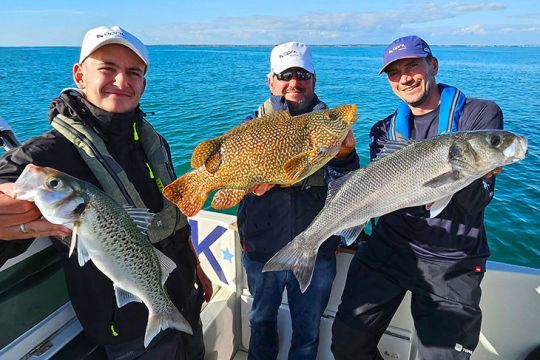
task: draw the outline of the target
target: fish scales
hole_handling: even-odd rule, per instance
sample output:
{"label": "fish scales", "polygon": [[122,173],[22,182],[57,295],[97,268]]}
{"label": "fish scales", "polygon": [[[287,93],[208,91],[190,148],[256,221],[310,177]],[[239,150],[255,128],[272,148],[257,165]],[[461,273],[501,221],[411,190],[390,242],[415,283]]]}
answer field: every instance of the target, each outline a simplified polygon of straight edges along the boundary
{"label": "fish scales", "polygon": [[[169,298],[163,286],[168,276],[176,266],[174,262],[151,245],[126,210],[95,186],[69,176],[51,168],[44,168],[29,164],[15,183],[14,189],[17,199],[34,201],[45,218],[53,223],[60,224],[73,229],[74,237],[72,241],[70,252],[77,246],[77,254],[80,266],[84,266],[90,259],[97,268],[113,282],[118,308],[132,301],[142,301],[149,310],[149,316],[143,345],[147,347],[152,339],[163,329],[172,328],[192,334],[192,330],[190,325]],[[130,209],[140,225],[149,223],[153,216],[145,209]]]}
{"label": "fish scales", "polygon": [[452,195],[495,168],[509,164],[524,158],[527,150],[527,139],[502,130],[485,130],[453,133],[413,143],[372,163],[365,168],[352,172],[330,185],[329,194],[324,207],[309,226],[265,264],[263,271],[292,270],[300,283],[301,290],[305,291],[310,282],[318,248],[330,235],[341,235],[350,240],[354,240],[366,222],[370,219],[403,208],[435,203],[434,207],[440,211],[448,204]]}
{"label": "fish scales", "polygon": [[291,185],[313,174],[336,155],[343,140],[356,120],[356,105],[343,105],[334,109],[319,111],[293,117],[286,111],[273,113],[242,124],[215,139],[203,142],[197,146],[193,153],[191,164],[194,169],[187,173],[165,188],[163,193],[171,201],[175,203],[184,214],[191,217],[201,209],[209,193],[214,190],[220,189],[213,199],[212,206],[221,209],[234,206],[244,197],[252,186],[262,183],[285,185]]}

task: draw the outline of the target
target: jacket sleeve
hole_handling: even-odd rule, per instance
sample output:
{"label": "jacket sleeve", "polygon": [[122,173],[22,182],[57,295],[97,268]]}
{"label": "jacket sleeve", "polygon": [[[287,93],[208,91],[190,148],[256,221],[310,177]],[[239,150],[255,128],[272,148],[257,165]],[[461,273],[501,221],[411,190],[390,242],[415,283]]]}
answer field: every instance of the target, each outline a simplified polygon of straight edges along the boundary
{"label": "jacket sleeve", "polygon": [[388,124],[390,120],[390,117],[386,118],[386,119],[379,121],[373,125],[370,131],[369,143],[370,155],[370,160],[373,161],[377,156],[379,152],[384,146],[388,140],[388,136],[387,132]]}
{"label": "jacket sleeve", "polygon": [[[25,152],[23,147],[17,147],[5,154],[0,160],[0,183],[14,182],[18,177],[26,165],[32,161],[30,155]],[[0,268],[8,260],[21,254],[26,251],[33,241],[34,239],[4,241],[0,239]]]}
{"label": "jacket sleeve", "polygon": [[[472,214],[483,211],[493,198],[495,186],[495,175],[488,179],[481,178],[475,181],[465,188],[455,194],[452,199],[453,202],[467,213]],[[465,113],[466,107],[462,116],[462,128],[459,130],[474,130],[499,129],[503,129],[503,117],[502,110],[493,102],[476,100],[478,103],[471,103],[469,112]]]}

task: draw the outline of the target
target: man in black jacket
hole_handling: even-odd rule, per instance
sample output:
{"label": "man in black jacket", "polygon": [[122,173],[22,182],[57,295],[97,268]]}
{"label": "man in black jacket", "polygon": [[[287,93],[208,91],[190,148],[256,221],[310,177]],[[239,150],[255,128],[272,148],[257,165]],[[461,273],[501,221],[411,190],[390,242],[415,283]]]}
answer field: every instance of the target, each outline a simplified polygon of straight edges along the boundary
{"label": "man in black jacket", "polygon": [[[335,252],[340,238],[334,236],[324,243],[319,251],[311,284],[305,293],[301,293],[298,282],[291,271],[261,272],[263,264],[307,227],[324,205],[327,191],[327,181],[359,168],[359,160],[355,150],[355,141],[351,131],[344,141],[337,156],[315,174],[290,187],[280,187],[265,183],[252,188],[253,195],[246,197],[240,204],[238,214],[239,231],[244,250],[242,261],[248,277],[248,287],[254,299],[250,316],[251,333],[248,359],[276,359],[278,352],[277,315],[284,288],[286,288],[293,329],[289,359],[315,359],[318,350],[320,320],[329,300],[332,283],[336,273]],[[271,53],[271,70],[268,76],[268,83],[272,96],[262,104],[256,112],[245,121],[276,111],[287,110],[294,116],[328,108],[326,104],[319,100],[314,91],[316,78],[309,48],[297,41],[276,46]]]}
{"label": "man in black jacket", "polygon": [[144,303],[132,302],[118,309],[111,281],[90,262],[80,267],[76,256],[67,257],[68,248],[57,240],[53,240],[54,245],[64,256],[64,268],[69,295],[77,316],[89,338],[104,347],[109,359],[204,359],[204,348],[200,318],[200,312],[203,296],[211,297],[211,285],[202,271],[190,240],[190,229],[185,217],[161,195],[161,189],[176,178],[171,162],[169,146],[144,118],[144,114],[139,107],[139,101],[144,91],[149,62],[147,49],[139,39],[117,26],[107,27],[101,26],[87,32],[82,44],[79,62],[73,66],[73,76],[78,89],[66,89],[50,105],[49,118],[54,129],[27,141],[23,145],[8,152],[0,161],[0,213],[5,220],[0,225],[0,240],[28,239],[16,241],[0,241],[2,248],[13,246],[12,256],[23,251],[36,236],[69,236],[69,229],[41,220],[39,211],[33,203],[14,200],[9,196],[14,182],[28,163],[51,167],[98,186],[120,204],[150,209],[156,215],[148,231],[149,240],[176,263],[177,267],[170,275],[165,285],[170,298],[190,323],[194,332],[193,336],[169,328],[157,335],[147,348],[142,345],[148,316]]}
{"label": "man in black jacket", "polygon": [[[351,263],[341,303],[333,325],[332,351],[337,360],[383,359],[377,350],[377,345],[407,291],[412,291],[411,310],[418,338],[417,348],[422,359],[468,359],[478,343],[481,319],[480,300],[480,286],[489,252],[484,224],[484,210],[493,197],[495,180],[492,175],[499,172],[500,167],[455,194],[450,202],[438,216],[431,218],[428,211],[431,205],[402,209],[380,217],[375,227],[370,241],[359,247]],[[387,141],[404,140],[423,140],[444,132],[503,128],[502,110],[492,101],[468,98],[455,87],[437,83],[438,62],[427,43],[415,35],[394,40],[384,51],[383,60],[384,64],[379,74],[385,72],[392,90],[402,101],[396,112],[375,124],[370,132],[370,147],[372,161]]]}

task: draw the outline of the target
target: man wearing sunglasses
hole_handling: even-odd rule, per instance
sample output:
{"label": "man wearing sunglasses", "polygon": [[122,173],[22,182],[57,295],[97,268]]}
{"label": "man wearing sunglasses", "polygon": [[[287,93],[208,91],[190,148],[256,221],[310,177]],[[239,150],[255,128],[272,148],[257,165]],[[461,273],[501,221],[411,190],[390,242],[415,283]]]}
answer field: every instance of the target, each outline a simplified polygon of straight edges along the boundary
{"label": "man wearing sunglasses", "polygon": [[[302,295],[297,281],[291,271],[261,272],[263,266],[269,259],[308,226],[324,205],[328,181],[359,168],[359,160],[355,150],[354,136],[351,131],[344,141],[337,156],[315,174],[290,187],[281,187],[270,184],[259,184],[252,189],[253,194],[245,198],[240,204],[238,214],[239,231],[244,251],[242,260],[248,277],[248,287],[254,299],[250,316],[251,334],[248,359],[276,359],[278,354],[277,314],[281,302],[283,289],[286,288],[293,330],[289,359],[315,359],[317,355],[320,319],[328,303],[332,284],[336,272],[335,251],[339,241],[338,237],[331,237],[320,248],[310,287]],[[246,121],[277,111],[288,110],[293,116],[324,109],[328,106],[318,98],[314,91],[316,78],[310,50],[306,45],[295,41],[275,46],[271,53],[271,70],[267,77],[271,96]]]}

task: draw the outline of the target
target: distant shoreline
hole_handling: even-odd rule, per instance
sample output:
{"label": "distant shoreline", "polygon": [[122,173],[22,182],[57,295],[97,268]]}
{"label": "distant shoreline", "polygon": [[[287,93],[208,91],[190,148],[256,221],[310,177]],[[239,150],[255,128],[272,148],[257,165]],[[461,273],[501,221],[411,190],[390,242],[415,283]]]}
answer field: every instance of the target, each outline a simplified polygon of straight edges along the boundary
{"label": "distant shoreline", "polygon": [[[249,45],[227,44],[155,44],[153,45],[146,45],[150,47],[228,47],[251,48],[269,48],[274,46],[276,44],[255,44]],[[439,45],[435,44],[429,46],[434,47],[449,48],[453,47],[466,48],[536,48],[540,47],[540,44],[508,45],[465,45],[461,44],[447,45]],[[3,48],[79,48],[81,45],[76,45],[72,46],[68,45],[0,45],[0,49]],[[316,47],[376,47],[385,46],[388,44],[334,44],[330,45],[326,44],[308,44],[309,46]]]}

